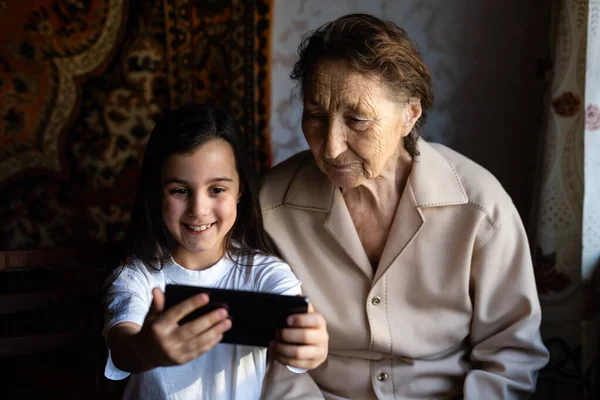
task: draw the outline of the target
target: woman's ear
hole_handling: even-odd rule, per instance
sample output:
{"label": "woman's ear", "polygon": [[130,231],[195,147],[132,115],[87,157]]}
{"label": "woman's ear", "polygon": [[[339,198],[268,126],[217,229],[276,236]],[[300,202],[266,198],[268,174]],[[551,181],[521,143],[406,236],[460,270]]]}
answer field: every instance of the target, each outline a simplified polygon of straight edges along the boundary
{"label": "woman's ear", "polygon": [[422,113],[421,100],[414,97],[409,99],[408,103],[403,110],[405,113],[405,120],[404,124],[402,128],[402,132],[401,136],[405,137],[409,135]]}
{"label": "woman's ear", "polygon": [[421,99],[414,97],[409,99],[407,110],[407,124],[411,126],[411,130],[422,114]]}

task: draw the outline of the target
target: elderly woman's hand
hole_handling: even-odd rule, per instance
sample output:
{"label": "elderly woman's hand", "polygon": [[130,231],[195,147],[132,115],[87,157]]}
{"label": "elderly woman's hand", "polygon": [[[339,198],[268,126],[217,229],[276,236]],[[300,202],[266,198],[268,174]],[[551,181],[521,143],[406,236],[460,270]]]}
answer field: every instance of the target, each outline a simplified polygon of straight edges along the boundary
{"label": "elderly woman's hand", "polygon": [[314,369],[323,363],[327,357],[329,337],[327,331],[326,322],[322,315],[316,312],[310,303],[307,314],[297,314],[289,317],[288,322],[289,327],[280,330],[277,334],[277,340],[272,342],[270,347],[273,357],[281,363],[288,366],[303,369]]}

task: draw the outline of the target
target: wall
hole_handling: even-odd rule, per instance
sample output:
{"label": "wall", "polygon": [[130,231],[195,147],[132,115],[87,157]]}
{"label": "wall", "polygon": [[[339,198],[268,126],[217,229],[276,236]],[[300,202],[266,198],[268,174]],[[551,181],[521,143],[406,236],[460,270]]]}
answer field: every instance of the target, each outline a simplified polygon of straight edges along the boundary
{"label": "wall", "polygon": [[424,0],[387,1],[383,0],[341,0],[326,2],[319,0],[275,0],[272,33],[272,64],[271,131],[274,162],[279,162],[306,147],[300,128],[301,109],[298,97],[292,94],[292,84],[288,77],[296,57],[296,47],[303,33],[339,16],[352,12],[366,12],[395,22],[406,30],[418,45],[433,75],[435,102],[424,130],[424,137],[429,140],[446,144],[483,165],[496,175],[512,197],[527,224],[532,201],[534,175],[538,154],[537,143],[543,87],[538,60],[543,54],[547,40],[546,25],[549,13],[539,0],[528,2],[517,0],[454,0],[450,8],[447,2]]}

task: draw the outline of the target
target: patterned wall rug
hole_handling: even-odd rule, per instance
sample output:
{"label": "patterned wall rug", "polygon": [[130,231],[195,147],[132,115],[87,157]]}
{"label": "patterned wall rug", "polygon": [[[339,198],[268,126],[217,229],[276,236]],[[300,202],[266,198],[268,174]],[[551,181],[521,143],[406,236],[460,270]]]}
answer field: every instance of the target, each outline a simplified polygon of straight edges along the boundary
{"label": "patterned wall rug", "polygon": [[175,107],[190,101],[199,102],[211,102],[216,105],[229,108],[240,123],[250,142],[249,155],[260,171],[270,164],[270,143],[267,133],[269,110],[269,23],[271,16],[270,0],[246,1],[242,0],[165,0],[167,45],[168,80],[171,91],[171,106]]}
{"label": "patterned wall rug", "polygon": [[266,130],[268,115],[268,52],[270,0],[187,1],[99,0],[40,0],[28,1],[0,1],[0,187],[0,246],[1,250],[84,245],[119,241],[122,236],[134,198],[141,160],[148,136],[157,120],[168,109],[193,101],[209,102],[230,108],[239,120],[250,142],[249,155],[260,171],[270,165],[269,138]]}

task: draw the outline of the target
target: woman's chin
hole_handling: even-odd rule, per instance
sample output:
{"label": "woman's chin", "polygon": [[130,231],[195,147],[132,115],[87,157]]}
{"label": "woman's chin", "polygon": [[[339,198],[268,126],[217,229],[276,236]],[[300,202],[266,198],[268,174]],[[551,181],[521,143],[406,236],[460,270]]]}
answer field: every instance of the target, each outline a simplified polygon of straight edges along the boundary
{"label": "woman's chin", "polygon": [[326,163],[320,163],[319,167],[323,173],[327,176],[332,184],[343,189],[350,189],[359,186],[364,180],[364,175],[362,169],[357,167],[357,165],[351,165],[344,167],[339,167]]}
{"label": "woman's chin", "polygon": [[328,178],[334,186],[342,188],[344,190],[351,189],[361,185],[365,179],[363,177],[359,177],[354,174],[327,173]]}

